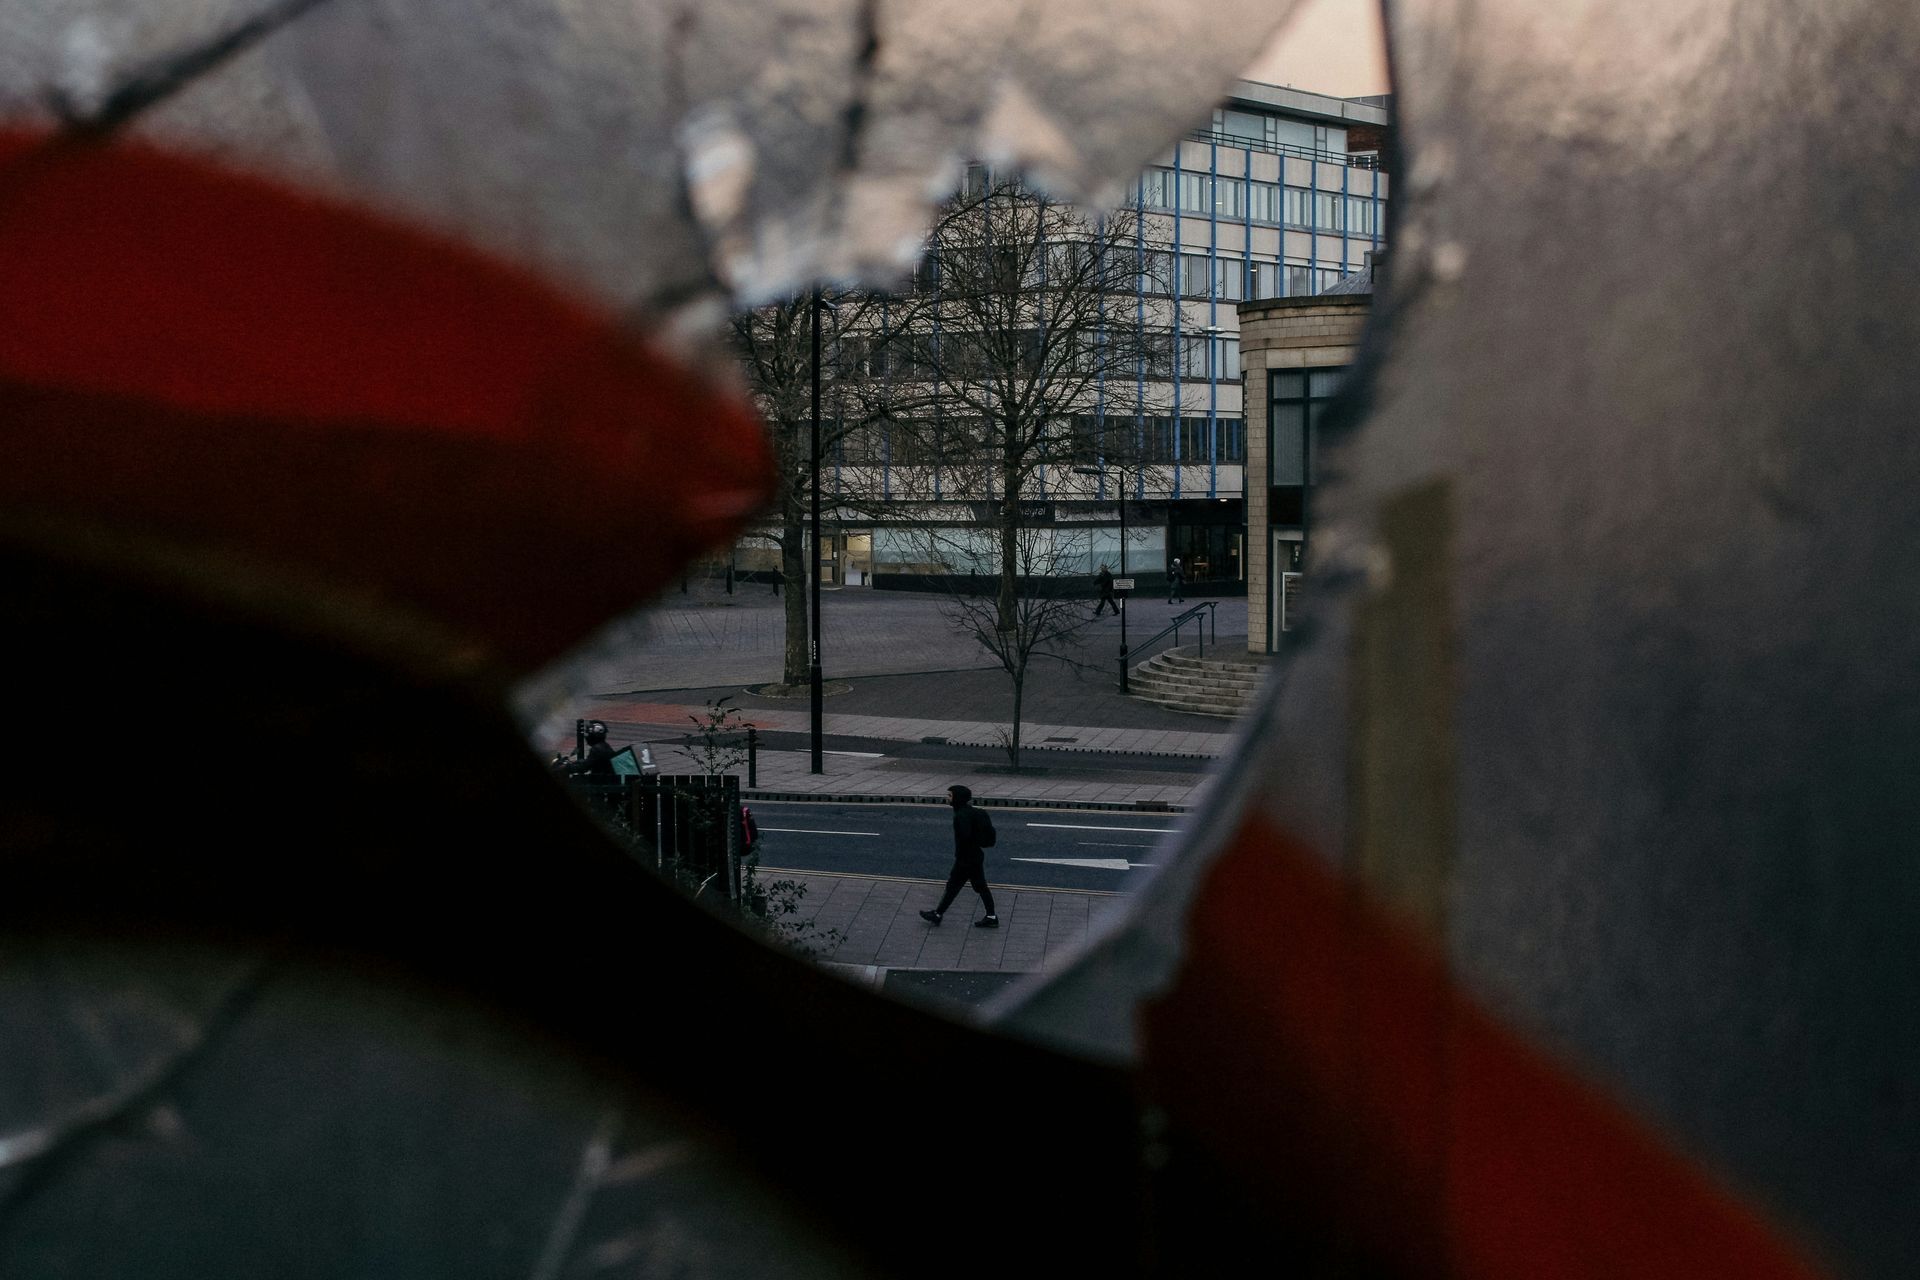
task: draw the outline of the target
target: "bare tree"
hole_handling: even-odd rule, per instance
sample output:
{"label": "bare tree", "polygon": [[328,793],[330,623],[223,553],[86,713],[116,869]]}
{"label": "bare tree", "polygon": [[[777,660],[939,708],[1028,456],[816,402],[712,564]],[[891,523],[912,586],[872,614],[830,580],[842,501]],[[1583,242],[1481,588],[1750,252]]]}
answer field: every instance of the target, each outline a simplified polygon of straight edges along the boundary
{"label": "bare tree", "polygon": [[[799,685],[808,679],[807,573],[819,568],[807,565],[807,519],[814,480],[811,431],[813,379],[811,293],[737,315],[732,333],[752,393],[768,426],[777,466],[776,491],[770,513],[770,536],[778,547],[785,592],[782,684]],[[866,437],[893,415],[897,382],[885,376],[885,363],[897,339],[903,341],[911,326],[891,322],[896,313],[903,321],[914,309],[915,301],[868,292],[836,291],[822,294],[821,451],[827,457]],[[822,498],[840,507],[868,508],[876,499],[856,467],[852,484]]]}
{"label": "bare tree", "polygon": [[909,338],[920,397],[900,410],[928,440],[927,454],[999,505],[1001,601],[1011,608],[1021,501],[1040,491],[1048,470],[1098,460],[1104,421],[1131,420],[1140,409],[1144,381],[1168,376],[1172,353],[1163,297],[1171,292],[1170,255],[1150,247],[1136,213],[1123,209],[1101,217],[1038,195],[1016,181],[997,181],[955,197],[945,206],[931,233],[927,265],[919,273],[921,305],[897,329]]}
{"label": "bare tree", "polygon": [[1025,683],[1033,661],[1043,658],[1072,661],[1074,640],[1090,619],[1083,596],[1069,585],[1084,576],[1090,536],[1085,530],[1022,524],[1013,531],[1015,587],[1009,606],[1002,591],[989,596],[966,589],[978,577],[996,578],[1003,563],[1004,539],[999,529],[919,530],[913,536],[919,558],[954,586],[940,607],[956,632],[977,642],[1009,677],[1011,689],[1010,722],[1001,739],[1012,767],[1019,768]]}
{"label": "bare tree", "polygon": [[1049,496],[1050,484],[1079,492],[1069,475],[1072,465],[1100,463],[1115,449],[1136,461],[1134,422],[1145,408],[1145,387],[1171,372],[1172,256],[1150,241],[1138,213],[1124,209],[1101,216],[1048,199],[1014,181],[981,181],[948,202],[931,231],[927,261],[918,276],[920,306],[901,324],[915,376],[916,398],[895,408],[922,437],[921,454],[990,504],[990,548],[967,551],[986,558],[995,584],[990,605],[958,598],[951,609],[957,626],[997,659],[1013,681],[1014,723],[1009,752],[1017,766],[1020,710],[1027,667],[1037,652],[1065,649],[1073,631],[1089,619],[1052,590],[1063,576],[1090,572],[1051,540],[1052,530],[1030,528],[1029,502]]}

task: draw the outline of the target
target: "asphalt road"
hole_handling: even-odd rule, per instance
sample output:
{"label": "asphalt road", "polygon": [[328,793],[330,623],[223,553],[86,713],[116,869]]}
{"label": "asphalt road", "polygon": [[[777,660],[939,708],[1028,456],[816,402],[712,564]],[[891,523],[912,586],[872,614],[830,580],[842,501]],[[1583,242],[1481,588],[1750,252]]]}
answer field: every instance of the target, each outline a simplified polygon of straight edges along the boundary
{"label": "asphalt road", "polygon": [[[761,834],[759,853],[762,868],[945,879],[952,864],[952,813],[942,806],[755,801],[750,804]],[[1159,843],[1178,828],[1183,816],[990,807],[986,809],[998,833],[998,843],[987,852],[987,873],[990,884],[1130,892],[1160,858]]]}

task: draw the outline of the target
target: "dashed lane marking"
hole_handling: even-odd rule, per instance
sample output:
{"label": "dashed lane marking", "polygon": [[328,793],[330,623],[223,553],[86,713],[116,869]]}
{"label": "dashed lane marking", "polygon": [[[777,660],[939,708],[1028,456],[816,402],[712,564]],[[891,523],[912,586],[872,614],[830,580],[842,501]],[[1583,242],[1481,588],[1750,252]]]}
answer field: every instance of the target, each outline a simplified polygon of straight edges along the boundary
{"label": "dashed lane marking", "polygon": [[1113,871],[1127,871],[1137,866],[1148,865],[1131,863],[1123,858],[1052,858],[1034,857],[1032,858],[1013,858],[1008,861],[1054,865],[1084,869],[1097,869]]}
{"label": "dashed lane marking", "polygon": [[1098,825],[1046,823],[1042,822],[1028,822],[1027,826],[1033,828],[1150,834],[1160,835],[1177,832],[1179,828],[1139,828]]}

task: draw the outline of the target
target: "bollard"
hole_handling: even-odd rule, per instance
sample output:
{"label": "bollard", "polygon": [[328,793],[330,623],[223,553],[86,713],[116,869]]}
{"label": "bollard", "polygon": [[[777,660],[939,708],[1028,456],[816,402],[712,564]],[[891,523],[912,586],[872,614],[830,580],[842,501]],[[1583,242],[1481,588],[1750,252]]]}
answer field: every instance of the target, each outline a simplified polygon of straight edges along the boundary
{"label": "bollard", "polygon": [[747,729],[747,748],[748,788],[757,788],[757,728],[749,725]]}

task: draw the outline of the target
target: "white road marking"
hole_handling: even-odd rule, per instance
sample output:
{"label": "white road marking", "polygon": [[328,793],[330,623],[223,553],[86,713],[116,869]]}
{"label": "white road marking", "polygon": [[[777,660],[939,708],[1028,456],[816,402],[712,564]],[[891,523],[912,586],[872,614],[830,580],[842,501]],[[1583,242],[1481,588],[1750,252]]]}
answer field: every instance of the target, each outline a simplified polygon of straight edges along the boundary
{"label": "white road marking", "polygon": [[844,750],[835,750],[823,749],[822,755],[830,755],[873,759],[885,758],[885,753]]}
{"label": "white road marking", "polygon": [[1093,825],[1030,822],[1025,825],[1031,828],[1038,828],[1152,834],[1166,834],[1177,832],[1179,828],[1140,828]]}
{"label": "white road marking", "polygon": [[777,828],[762,826],[758,829],[764,832],[818,834],[832,834],[850,836],[878,837],[881,833],[876,832],[812,829]]}
{"label": "white road marking", "polygon": [[1155,847],[1149,844],[1126,842],[1096,841],[1078,841],[1077,844],[1084,847],[1107,847],[1150,848]]}
{"label": "white road marking", "polygon": [[1135,865],[1122,858],[1014,858],[1009,861],[1057,865],[1080,868],[1126,871]]}

